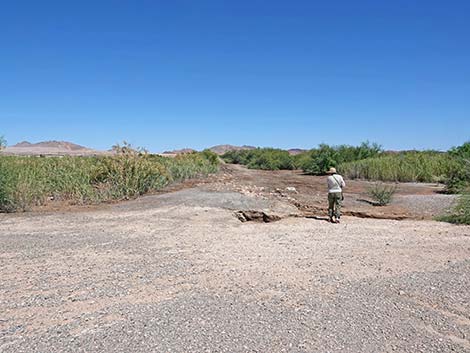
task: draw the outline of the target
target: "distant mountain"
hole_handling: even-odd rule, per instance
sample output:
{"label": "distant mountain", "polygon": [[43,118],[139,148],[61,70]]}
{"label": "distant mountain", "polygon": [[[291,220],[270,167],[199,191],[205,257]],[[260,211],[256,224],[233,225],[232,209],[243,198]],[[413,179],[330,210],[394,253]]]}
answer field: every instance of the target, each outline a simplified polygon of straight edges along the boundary
{"label": "distant mountain", "polygon": [[185,154],[197,152],[196,150],[189,148],[186,148],[177,150],[170,151],[166,151],[161,154],[168,155],[174,155]]}
{"label": "distant mountain", "polygon": [[16,144],[11,147],[29,147],[33,145],[29,142],[27,141],[23,141],[21,142]]}
{"label": "distant mountain", "polygon": [[288,152],[290,155],[297,155],[307,151],[308,150],[303,149],[293,148],[294,149],[289,149]]}
{"label": "distant mountain", "polygon": [[11,147],[34,148],[47,148],[62,149],[72,151],[84,150],[88,150],[89,149],[85,147],[80,145],[69,142],[63,141],[46,141],[35,143],[31,143],[27,141],[23,141]]}
{"label": "distant mountain", "polygon": [[219,155],[223,155],[225,153],[229,151],[248,150],[256,149],[256,147],[252,146],[242,145],[244,146],[236,146],[227,144],[225,145],[219,145],[209,148],[209,150]]}
{"label": "distant mountain", "polygon": [[65,141],[46,141],[35,143],[31,143],[27,141],[23,141],[12,146],[7,147],[1,151],[2,154],[13,155],[39,155],[52,156],[73,155],[77,156],[96,155],[107,154],[107,152],[99,151],[88,148],[80,145]]}

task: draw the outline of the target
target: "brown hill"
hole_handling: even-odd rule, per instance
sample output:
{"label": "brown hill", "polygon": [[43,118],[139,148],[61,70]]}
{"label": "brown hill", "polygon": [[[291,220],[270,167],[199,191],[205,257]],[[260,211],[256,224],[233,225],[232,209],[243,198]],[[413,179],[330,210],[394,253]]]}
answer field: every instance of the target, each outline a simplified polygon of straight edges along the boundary
{"label": "brown hill", "polygon": [[185,154],[197,152],[196,150],[189,148],[186,148],[177,150],[170,151],[166,151],[161,154],[168,155],[174,155]]}
{"label": "brown hill", "polygon": [[73,151],[83,150],[87,150],[89,149],[85,147],[80,145],[69,142],[63,141],[46,141],[35,143],[31,143],[27,141],[23,141],[11,147],[15,147],[40,148],[48,148],[61,149]]}
{"label": "brown hill", "polygon": [[63,141],[46,141],[35,143],[31,143],[27,141],[24,141],[12,146],[4,148],[1,152],[2,154],[9,155],[31,155],[60,156],[71,155],[76,156],[97,155],[106,154],[106,152],[94,150],[74,143]]}
{"label": "brown hill", "polygon": [[29,147],[33,145],[29,142],[27,141],[23,141],[21,142],[16,144],[10,147]]}
{"label": "brown hill", "polygon": [[297,155],[307,151],[308,150],[303,149],[293,148],[294,149],[289,149],[288,152],[290,155]]}
{"label": "brown hill", "polygon": [[256,149],[256,147],[252,146],[242,145],[244,146],[236,146],[227,144],[225,145],[219,145],[209,148],[209,150],[219,155],[221,155],[229,151],[240,150],[249,150]]}

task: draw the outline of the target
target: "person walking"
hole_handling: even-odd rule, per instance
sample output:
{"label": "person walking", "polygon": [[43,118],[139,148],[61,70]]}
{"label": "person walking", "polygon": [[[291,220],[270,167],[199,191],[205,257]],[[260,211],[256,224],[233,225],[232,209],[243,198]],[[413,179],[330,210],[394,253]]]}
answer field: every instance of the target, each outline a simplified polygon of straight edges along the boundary
{"label": "person walking", "polygon": [[[332,167],[331,169],[326,173],[330,175],[327,177],[328,193],[328,209],[329,221],[333,223],[340,223],[341,211],[342,202],[344,198],[342,190],[346,185],[344,181],[342,176],[337,173],[336,169]],[[335,219],[332,217],[335,216]]]}

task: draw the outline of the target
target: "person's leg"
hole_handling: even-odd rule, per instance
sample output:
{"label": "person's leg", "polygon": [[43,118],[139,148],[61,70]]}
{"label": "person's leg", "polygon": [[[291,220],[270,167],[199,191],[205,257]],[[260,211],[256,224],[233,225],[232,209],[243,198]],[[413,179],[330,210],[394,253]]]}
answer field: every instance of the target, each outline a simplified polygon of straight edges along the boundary
{"label": "person's leg", "polygon": [[335,204],[334,195],[333,193],[328,193],[328,213],[329,219],[331,222],[333,221],[334,207]]}
{"label": "person's leg", "polygon": [[339,222],[341,215],[342,200],[342,196],[341,193],[336,193],[335,202],[335,214],[336,220],[339,224]]}

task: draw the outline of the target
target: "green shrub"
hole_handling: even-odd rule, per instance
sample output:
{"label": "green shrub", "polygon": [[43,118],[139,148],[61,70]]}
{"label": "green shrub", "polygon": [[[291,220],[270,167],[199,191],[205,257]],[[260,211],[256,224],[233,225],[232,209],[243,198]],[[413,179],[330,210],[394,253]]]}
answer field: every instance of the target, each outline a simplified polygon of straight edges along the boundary
{"label": "green shrub", "polygon": [[215,153],[208,149],[205,150],[201,152],[201,154],[210,164],[214,165],[218,165],[219,161],[219,156]]}
{"label": "green shrub", "polygon": [[240,164],[245,165],[249,168],[254,169],[275,170],[279,170],[283,169],[290,170],[299,168],[308,173],[315,174],[322,174],[331,167],[335,167],[341,163],[377,156],[382,151],[380,146],[374,143],[365,142],[356,147],[347,145],[333,146],[322,144],[318,148],[293,156],[284,150],[271,148],[259,148],[251,150],[228,151],[222,157],[227,163]]}
{"label": "green shrub", "polygon": [[455,165],[451,168],[447,177],[445,181],[446,187],[446,191],[449,193],[457,193],[461,192],[469,187],[470,187],[470,159],[461,159],[457,158]]}
{"label": "green shrub", "polygon": [[454,157],[468,159],[470,159],[470,141],[468,142],[466,142],[460,146],[454,147],[449,150],[449,154]]}
{"label": "green shrub", "polygon": [[467,142],[462,145],[457,147],[452,148],[449,152],[449,154],[455,161],[455,165],[451,169],[445,181],[446,186],[446,190],[450,193],[458,193],[470,187],[470,142]]}
{"label": "green shrub", "polygon": [[232,164],[240,164],[245,165],[245,159],[246,157],[244,151],[240,150],[241,151],[232,150],[228,151],[221,156],[222,159],[226,162]]}
{"label": "green shrub", "polygon": [[348,162],[360,160],[377,156],[382,152],[381,146],[375,143],[364,142],[359,146],[351,146],[345,145],[335,146],[331,146],[324,144],[319,145],[319,148],[308,151],[295,156],[295,162],[297,167],[311,174],[323,174],[331,167],[337,167],[342,164]]}
{"label": "green shrub", "polygon": [[375,183],[373,186],[369,187],[368,191],[368,195],[373,199],[373,201],[377,203],[377,205],[382,206],[388,205],[391,202],[396,191],[396,186],[394,185],[387,185],[380,183]]}
{"label": "green shrub", "polygon": [[280,170],[285,169],[290,170],[295,168],[294,158],[285,150],[270,148],[256,148],[258,149],[249,150],[229,151],[221,157],[228,163],[239,164],[245,165],[251,169],[274,170]]}
{"label": "green shrub", "polygon": [[168,171],[170,176],[170,181],[182,181],[199,176],[204,176],[217,171],[219,162],[218,158],[214,158],[213,153],[202,152],[204,153],[198,153],[182,154],[172,158],[158,157],[160,162],[164,164]]}
{"label": "green shrub", "polygon": [[465,224],[470,225],[470,193],[466,192],[459,197],[457,204],[450,214],[438,217],[437,220],[443,221],[456,224]]}
{"label": "green shrub", "polygon": [[336,167],[338,163],[338,159],[340,159],[340,155],[338,149],[324,144],[321,144],[318,149],[313,149],[309,151],[302,154],[297,155],[296,159],[300,168],[304,171],[308,173],[315,174],[322,174],[331,167]]}

